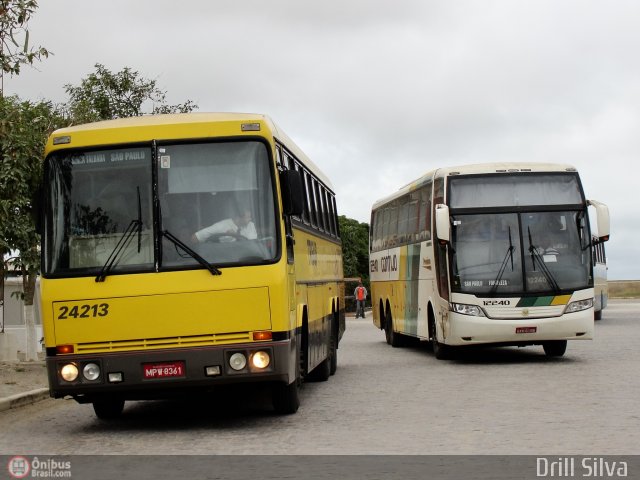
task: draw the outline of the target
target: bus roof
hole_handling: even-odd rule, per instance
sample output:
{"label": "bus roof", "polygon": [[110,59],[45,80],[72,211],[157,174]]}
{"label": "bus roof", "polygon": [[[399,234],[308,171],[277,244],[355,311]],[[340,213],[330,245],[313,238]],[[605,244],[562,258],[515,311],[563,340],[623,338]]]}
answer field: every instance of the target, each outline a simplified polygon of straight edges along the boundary
{"label": "bus roof", "polygon": [[[213,113],[198,112],[194,113],[150,115],[102,121],[63,128],[55,131],[50,135],[45,150],[45,156],[58,149],[103,146],[159,140],[205,139],[212,138],[250,136],[274,137],[287,148],[329,188],[333,190],[332,184],[326,176],[282,130],[267,115],[247,113]],[[259,129],[251,127],[242,128],[244,124],[259,124]]]}
{"label": "bus roof", "polygon": [[371,208],[374,209],[420,187],[429,181],[433,181],[436,178],[447,177],[453,175],[474,175],[502,173],[506,174],[523,172],[528,173],[567,172],[577,172],[577,170],[573,165],[561,163],[521,162],[502,162],[500,163],[485,163],[462,165],[441,168],[429,171],[417,179],[402,187],[397,191],[392,194],[377,200]]}

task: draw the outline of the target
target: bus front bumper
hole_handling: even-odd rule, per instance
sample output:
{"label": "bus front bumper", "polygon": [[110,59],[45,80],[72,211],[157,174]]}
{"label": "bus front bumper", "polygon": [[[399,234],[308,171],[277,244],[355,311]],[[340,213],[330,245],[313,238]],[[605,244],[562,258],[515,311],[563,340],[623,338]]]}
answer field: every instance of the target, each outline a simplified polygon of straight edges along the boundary
{"label": "bus front bumper", "polygon": [[485,317],[472,316],[449,312],[449,317],[445,324],[446,339],[444,343],[455,346],[462,345],[485,344],[500,344],[523,345],[540,344],[546,341],[559,340],[592,340],[594,335],[594,314],[592,308],[579,312],[567,314],[558,317],[521,319],[493,319]]}
{"label": "bus front bumper", "polygon": [[[283,382],[289,384],[296,380],[296,354],[295,341],[283,341],[194,348],[182,348],[82,355],[67,355],[51,356],[46,359],[50,391],[50,395],[55,398],[71,396],[82,404],[107,396],[128,400],[159,399],[202,392],[223,385],[247,383]],[[77,369],[77,379],[72,378]],[[69,380],[64,380],[63,371]]]}

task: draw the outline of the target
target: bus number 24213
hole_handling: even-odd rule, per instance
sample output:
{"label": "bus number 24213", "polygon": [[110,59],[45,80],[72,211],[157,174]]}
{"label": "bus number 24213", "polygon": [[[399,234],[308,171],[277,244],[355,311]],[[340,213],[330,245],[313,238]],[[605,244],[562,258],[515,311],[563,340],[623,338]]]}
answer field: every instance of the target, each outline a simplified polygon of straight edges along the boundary
{"label": "bus number 24213", "polygon": [[71,307],[64,305],[60,307],[57,319],[80,318],[87,318],[104,317],[109,314],[109,304],[105,303],[98,304],[90,304],[76,305]]}

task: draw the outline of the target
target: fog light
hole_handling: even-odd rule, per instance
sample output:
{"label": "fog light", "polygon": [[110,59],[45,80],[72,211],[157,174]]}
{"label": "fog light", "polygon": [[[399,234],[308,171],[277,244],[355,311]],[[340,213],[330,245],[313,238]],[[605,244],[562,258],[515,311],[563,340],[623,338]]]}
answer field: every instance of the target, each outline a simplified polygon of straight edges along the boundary
{"label": "fog light", "polygon": [[89,363],[84,366],[83,370],[83,374],[84,378],[90,381],[93,381],[99,378],[100,374],[100,368],[97,364],[93,363]]}
{"label": "fog light", "polygon": [[111,383],[119,383],[123,381],[123,373],[121,372],[110,372],[108,375],[108,381]]}
{"label": "fog light", "polygon": [[214,366],[209,366],[205,367],[205,372],[206,376],[217,376],[221,374],[221,370],[220,366],[216,365]]}
{"label": "fog light", "polygon": [[242,353],[237,352],[232,355],[229,360],[229,364],[232,369],[238,371],[243,369],[246,367],[247,361],[246,356]]}
{"label": "fog light", "polygon": [[267,367],[270,363],[270,358],[269,354],[265,351],[259,351],[254,353],[251,360],[254,367],[259,369],[263,369]]}
{"label": "fog light", "polygon": [[62,367],[60,371],[60,375],[65,381],[69,382],[73,382],[78,378],[79,372],[78,367],[74,364],[67,364]]}

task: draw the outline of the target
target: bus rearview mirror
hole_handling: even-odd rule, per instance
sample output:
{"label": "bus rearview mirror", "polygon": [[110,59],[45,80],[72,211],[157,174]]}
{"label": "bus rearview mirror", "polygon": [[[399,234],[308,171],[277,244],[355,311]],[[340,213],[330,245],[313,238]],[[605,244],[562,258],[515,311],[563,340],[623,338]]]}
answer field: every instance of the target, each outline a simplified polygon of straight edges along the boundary
{"label": "bus rearview mirror", "polygon": [[448,206],[442,204],[438,204],[435,211],[436,219],[436,234],[439,241],[445,243],[450,241],[450,225],[449,210]]}
{"label": "bus rearview mirror", "polygon": [[601,241],[605,241],[609,239],[610,231],[610,219],[608,206],[606,204],[593,200],[589,200],[587,203],[595,208],[596,216],[597,221],[598,237]]}

